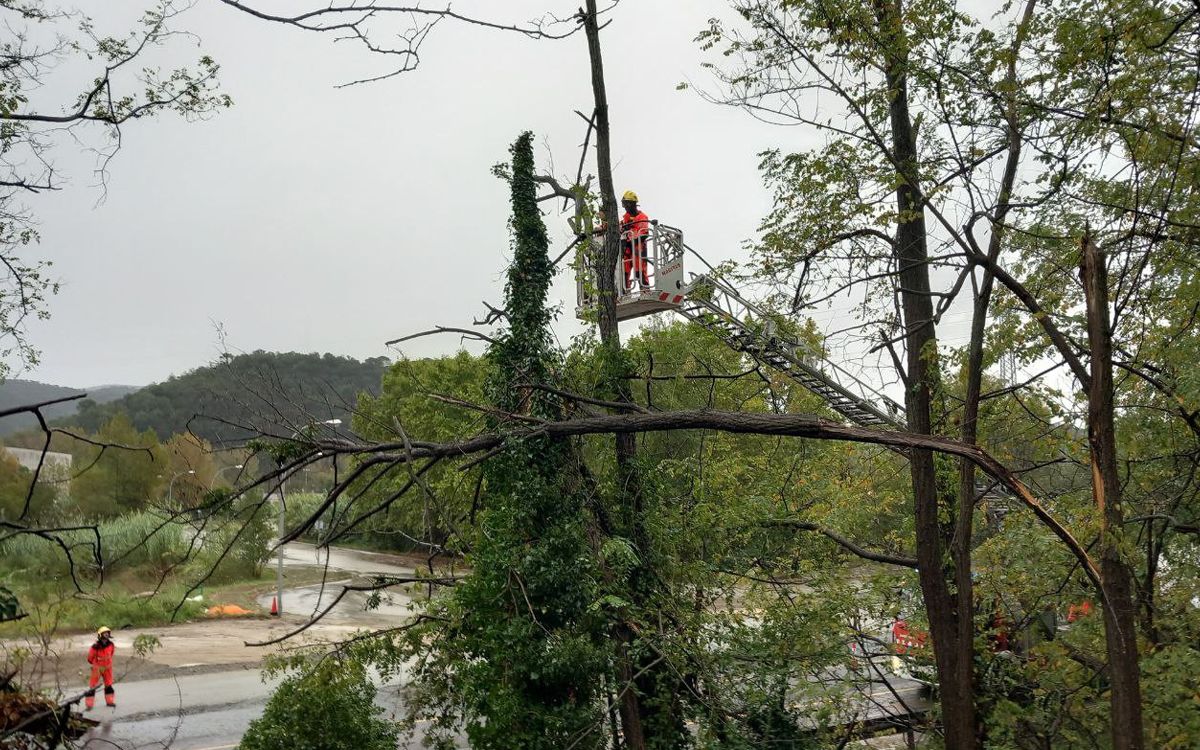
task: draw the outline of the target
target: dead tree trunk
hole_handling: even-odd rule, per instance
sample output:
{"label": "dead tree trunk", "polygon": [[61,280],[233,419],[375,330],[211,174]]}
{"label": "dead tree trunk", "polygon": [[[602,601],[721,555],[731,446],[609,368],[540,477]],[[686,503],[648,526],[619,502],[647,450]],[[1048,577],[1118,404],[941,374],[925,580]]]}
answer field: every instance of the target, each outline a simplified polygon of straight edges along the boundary
{"label": "dead tree trunk", "polygon": [[1091,457],[1093,498],[1101,514],[1100,565],[1105,602],[1103,606],[1110,683],[1112,745],[1117,750],[1141,750],[1144,746],[1135,609],[1131,571],[1120,552],[1124,521],[1117,461],[1114,412],[1114,389],[1112,373],[1112,334],[1108,306],[1108,282],[1104,254],[1086,234],[1081,247],[1081,276],[1086,299],[1088,332],[1091,355],[1088,414],[1088,434]]}
{"label": "dead tree trunk", "polygon": [[[604,231],[602,249],[592,260],[597,284],[598,316],[603,374],[601,385],[616,402],[632,402],[632,394],[621,348],[616,310],[615,270],[620,251],[619,225],[611,163],[609,116],[596,0],[588,0],[581,18],[588,44],[594,107],[598,175]],[[645,708],[636,686],[638,670],[631,655],[631,646],[635,638],[633,629],[624,621],[615,626],[620,691],[619,709],[625,746],[630,750],[642,750],[645,746]],[[642,531],[642,494],[635,464],[636,452],[636,434],[614,434],[619,489],[624,513],[624,524],[645,563],[647,537]],[[641,582],[633,580],[636,589]]]}

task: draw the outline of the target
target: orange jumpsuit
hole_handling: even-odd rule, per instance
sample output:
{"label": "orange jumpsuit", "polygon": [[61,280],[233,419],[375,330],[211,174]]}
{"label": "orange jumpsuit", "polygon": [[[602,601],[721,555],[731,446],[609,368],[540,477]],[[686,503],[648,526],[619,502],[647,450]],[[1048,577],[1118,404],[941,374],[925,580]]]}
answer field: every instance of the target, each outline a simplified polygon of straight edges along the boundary
{"label": "orange jumpsuit", "polygon": [[115,691],[113,687],[113,658],[115,647],[111,640],[103,641],[99,640],[89,648],[87,660],[92,666],[89,689],[93,691],[88,693],[85,697],[86,708],[91,709],[94,705],[94,690],[103,678],[106,705],[115,707]]}
{"label": "orange jumpsuit", "polygon": [[622,231],[621,247],[626,291],[631,289],[631,270],[644,290],[649,286],[648,254],[647,241],[650,230],[650,219],[642,210],[632,216],[627,210],[622,217],[620,226]]}

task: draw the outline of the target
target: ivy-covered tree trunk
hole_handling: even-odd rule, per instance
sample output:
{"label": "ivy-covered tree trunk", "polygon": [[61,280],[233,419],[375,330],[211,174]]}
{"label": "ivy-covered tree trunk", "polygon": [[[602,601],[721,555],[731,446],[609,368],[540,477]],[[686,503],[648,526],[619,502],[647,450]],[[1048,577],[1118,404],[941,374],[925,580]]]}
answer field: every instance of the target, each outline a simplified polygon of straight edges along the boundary
{"label": "ivy-covered tree trunk", "polygon": [[[929,273],[928,243],[923,201],[916,182],[918,154],[907,89],[908,43],[903,30],[901,0],[875,0],[879,33],[885,41],[884,68],[890,94],[891,146],[899,181],[896,193],[898,218],[895,243],[907,357],[906,407],[909,432],[932,435],[933,396],[939,382],[938,348]],[[948,551],[939,512],[941,494],[933,452],[915,448],[909,454],[914,503],[918,572],[936,660],[946,746],[964,750],[977,746],[973,675],[973,638],[962,636],[971,630],[960,626],[973,617],[969,554],[953,562],[968,569],[959,577],[947,562]]]}
{"label": "ivy-covered tree trunk", "polygon": [[[599,596],[598,577],[588,547],[584,502],[586,489],[568,438],[533,436],[513,440],[483,467],[487,501],[479,517],[480,532],[471,555],[472,574],[453,591],[449,614],[452,625],[441,640],[450,694],[460,702],[473,748],[563,748],[603,723],[598,692],[610,659],[603,619],[593,606]],[[557,355],[552,345],[547,295],[554,271],[547,255],[548,241],[537,203],[531,133],[523,133],[512,148],[513,259],[508,272],[505,308],[510,328],[489,348],[486,396],[499,412],[550,421],[564,417],[558,397],[539,387],[555,385]],[[490,428],[500,432],[528,425],[523,419],[495,417]]]}

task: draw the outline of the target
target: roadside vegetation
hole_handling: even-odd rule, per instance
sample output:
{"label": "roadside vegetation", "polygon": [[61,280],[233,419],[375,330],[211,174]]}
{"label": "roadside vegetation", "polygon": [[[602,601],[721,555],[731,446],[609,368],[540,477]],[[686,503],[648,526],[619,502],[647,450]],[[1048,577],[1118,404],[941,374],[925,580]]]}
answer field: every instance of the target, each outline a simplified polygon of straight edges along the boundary
{"label": "roadside vegetation", "polygon": [[[72,469],[48,468],[30,497],[29,519],[58,530],[53,535],[20,534],[0,540],[0,584],[20,595],[26,617],[0,625],[0,635],[47,633],[94,629],[99,622],[115,628],[164,624],[199,616],[210,603],[203,597],[217,586],[258,581],[276,528],[273,506],[262,502],[261,495],[248,495],[218,514],[201,517],[203,506],[222,494],[239,472],[236,455],[221,455],[202,439],[189,435],[176,435],[161,443],[150,430],[137,431],[123,415],[116,416],[91,435],[55,435],[54,447],[71,449]],[[0,460],[0,519],[21,516],[32,473],[7,456]]]}

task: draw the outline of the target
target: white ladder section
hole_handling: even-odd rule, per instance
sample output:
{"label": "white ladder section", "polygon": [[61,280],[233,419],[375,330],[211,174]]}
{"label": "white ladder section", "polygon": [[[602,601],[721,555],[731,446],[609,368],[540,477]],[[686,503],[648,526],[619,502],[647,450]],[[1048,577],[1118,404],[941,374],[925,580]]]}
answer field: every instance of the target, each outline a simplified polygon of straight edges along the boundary
{"label": "white ladder section", "polygon": [[[745,299],[729,284],[712,275],[695,276],[686,288],[683,301],[674,311],[713,332],[732,348],[788,376],[794,381],[820,397],[835,411],[858,426],[906,429],[906,420],[904,407],[828,359],[805,342],[789,340],[775,335],[769,314]],[[978,481],[975,488],[989,503],[989,507],[1002,517],[1010,508],[1012,497],[1002,488],[992,487],[988,481]]]}
{"label": "white ladder section", "polygon": [[819,351],[802,341],[788,339],[778,335],[767,313],[741,296],[732,286],[713,275],[695,276],[685,289],[683,301],[674,311],[714,333],[733,349],[780,372],[823,399],[832,409],[852,423],[862,426],[901,429],[905,424],[904,407],[824,357]]}

